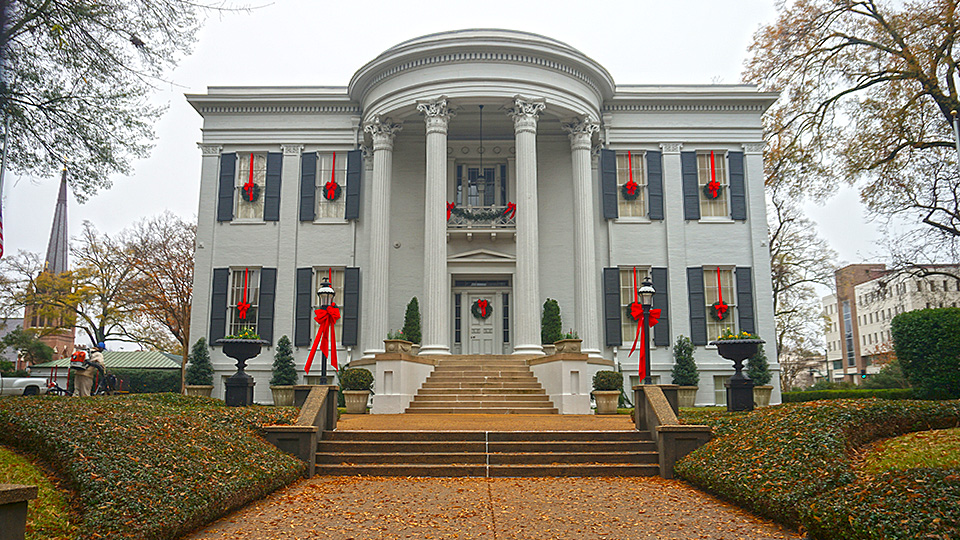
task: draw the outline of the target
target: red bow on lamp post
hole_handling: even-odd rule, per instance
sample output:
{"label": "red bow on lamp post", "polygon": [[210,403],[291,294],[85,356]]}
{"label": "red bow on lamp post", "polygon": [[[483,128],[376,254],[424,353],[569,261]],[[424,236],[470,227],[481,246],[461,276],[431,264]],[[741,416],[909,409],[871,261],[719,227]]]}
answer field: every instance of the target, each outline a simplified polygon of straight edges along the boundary
{"label": "red bow on lamp post", "polygon": [[[638,360],[639,364],[639,378],[642,380],[647,378],[648,374],[647,364],[649,360],[647,353],[647,346],[648,342],[647,331],[647,327],[652,327],[657,324],[661,313],[661,309],[647,309],[647,320],[644,322],[644,305],[639,302],[639,290],[637,287],[637,275],[636,268],[634,268],[634,281],[635,301],[630,305],[631,313],[631,317],[639,323],[634,343],[628,356],[628,359],[637,348],[638,341],[642,338],[643,347],[641,347]],[[641,287],[645,290],[645,295],[655,292],[649,279],[646,277]]]}
{"label": "red bow on lamp post", "polygon": [[317,291],[320,304],[320,308],[316,310],[314,319],[319,325],[312,347],[305,366],[305,372],[309,373],[318,345],[323,359],[321,375],[321,384],[327,384],[327,359],[329,358],[334,369],[338,369],[335,329],[335,324],[341,315],[339,309],[333,301],[336,292],[331,285],[332,277],[332,269],[327,271],[329,278],[324,278]]}

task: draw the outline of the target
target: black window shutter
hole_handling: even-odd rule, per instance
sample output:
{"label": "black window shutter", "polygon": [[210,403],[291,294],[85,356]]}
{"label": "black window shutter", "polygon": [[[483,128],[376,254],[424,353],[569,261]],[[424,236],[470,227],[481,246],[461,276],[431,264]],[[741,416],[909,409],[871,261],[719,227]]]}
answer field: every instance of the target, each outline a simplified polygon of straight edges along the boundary
{"label": "black window shutter", "polygon": [[700,267],[687,268],[691,340],[694,345],[706,345],[708,341],[707,334],[703,269]]}
{"label": "black window shutter", "polygon": [[616,162],[616,151],[605,149],[600,149],[600,176],[603,210],[603,215],[605,219],[614,219],[618,218],[617,167]]}
{"label": "black window shutter", "polygon": [[659,151],[646,151],[647,169],[647,175],[649,198],[649,220],[664,220],[663,195],[662,166],[662,153]]}
{"label": "black window shutter", "polygon": [[316,195],[317,154],[315,152],[310,152],[301,154],[301,173],[299,221],[312,221],[315,219],[316,207],[316,203],[315,199]]}
{"label": "black window shutter", "polygon": [[729,152],[728,156],[729,166],[729,170],[731,217],[734,220],[746,220],[747,216],[745,187],[744,160],[744,152]]}
{"label": "black window shutter", "polygon": [[226,221],[231,221],[233,218],[233,203],[237,156],[234,152],[221,154],[217,216],[217,220],[221,222]]}
{"label": "black window shutter", "polygon": [[227,308],[227,299],[229,276],[230,270],[227,268],[214,268],[213,275],[212,291],[210,309],[210,319],[209,342],[212,345],[225,336]]}
{"label": "black window shutter", "polygon": [[311,327],[312,313],[311,313],[313,294],[312,286],[313,272],[313,268],[298,268],[296,272],[295,317],[294,345],[298,347],[311,345]]}
{"label": "black window shutter", "polygon": [[658,322],[653,328],[653,337],[655,346],[670,346],[670,337],[668,301],[668,292],[669,288],[667,268],[651,268],[651,278],[656,291],[653,300],[653,308],[661,310],[660,316]]}
{"label": "black window shutter", "polygon": [[263,340],[267,341],[269,346],[273,344],[274,322],[275,300],[277,268],[262,268],[261,272],[258,303],[258,311],[257,332]]}
{"label": "black window shutter", "polygon": [[363,164],[362,150],[352,150],[347,153],[347,172],[346,185],[345,219],[359,219],[360,215],[360,208],[361,188]]}
{"label": "black window shutter", "polygon": [[619,268],[603,268],[604,319],[605,323],[605,341],[607,346],[622,346],[621,315],[620,288],[620,281]]}
{"label": "black window shutter", "polygon": [[739,327],[741,331],[746,331],[752,333],[756,332],[755,324],[753,294],[752,283],[752,269],[749,267],[736,267],[735,274],[737,293],[737,310]]}
{"label": "black window shutter", "polygon": [[343,324],[343,335],[341,340],[342,346],[356,346],[358,343],[359,323],[360,301],[360,269],[356,267],[347,267],[344,271],[344,297],[341,309]]}
{"label": "black window shutter", "polygon": [[699,220],[701,216],[700,209],[700,195],[699,190],[696,152],[681,152],[681,168],[684,208],[684,220]]}
{"label": "black window shutter", "polygon": [[267,158],[267,166],[264,195],[264,221],[279,221],[279,216],[281,185],[282,153],[268,153]]}

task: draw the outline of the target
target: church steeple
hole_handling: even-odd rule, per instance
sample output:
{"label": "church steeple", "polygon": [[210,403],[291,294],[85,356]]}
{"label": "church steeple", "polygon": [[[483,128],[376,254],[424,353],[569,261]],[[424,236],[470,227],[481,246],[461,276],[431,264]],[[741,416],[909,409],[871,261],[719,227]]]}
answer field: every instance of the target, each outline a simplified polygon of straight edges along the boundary
{"label": "church steeple", "polygon": [[67,228],[67,171],[64,167],[49,241],[45,261],[44,270],[57,275],[68,271],[68,262],[69,240]]}

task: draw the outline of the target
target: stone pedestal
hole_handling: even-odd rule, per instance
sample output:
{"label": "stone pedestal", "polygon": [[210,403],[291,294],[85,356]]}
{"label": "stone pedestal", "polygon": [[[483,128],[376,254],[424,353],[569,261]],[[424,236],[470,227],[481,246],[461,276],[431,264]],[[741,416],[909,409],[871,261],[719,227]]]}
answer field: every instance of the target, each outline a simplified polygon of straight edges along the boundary
{"label": "stone pedestal", "polygon": [[28,506],[28,501],[38,497],[38,487],[18,484],[0,484],[0,540],[23,540],[25,536],[25,529]]}

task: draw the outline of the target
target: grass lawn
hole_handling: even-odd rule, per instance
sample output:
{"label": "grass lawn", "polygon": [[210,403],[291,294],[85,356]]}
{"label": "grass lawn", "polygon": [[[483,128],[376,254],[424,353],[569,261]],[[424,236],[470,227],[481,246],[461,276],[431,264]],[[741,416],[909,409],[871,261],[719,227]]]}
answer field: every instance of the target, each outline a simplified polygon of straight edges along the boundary
{"label": "grass lawn", "polygon": [[891,470],[906,470],[918,468],[947,468],[960,469],[960,428],[917,432],[894,438],[883,440],[867,448],[861,457],[860,470],[867,474],[877,474]]}
{"label": "grass lawn", "polygon": [[72,540],[78,537],[78,517],[60,488],[56,479],[50,477],[39,467],[26,458],[5,447],[0,447],[0,477],[4,483],[31,485],[37,485],[39,489],[38,499],[29,501],[28,508],[26,540]]}

